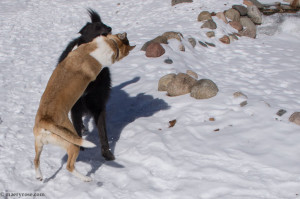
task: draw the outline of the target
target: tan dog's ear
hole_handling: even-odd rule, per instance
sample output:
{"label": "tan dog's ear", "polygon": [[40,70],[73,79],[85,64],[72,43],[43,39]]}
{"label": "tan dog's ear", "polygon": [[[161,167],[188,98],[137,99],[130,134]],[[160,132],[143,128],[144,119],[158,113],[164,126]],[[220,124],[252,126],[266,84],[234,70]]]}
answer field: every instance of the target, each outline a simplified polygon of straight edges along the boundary
{"label": "tan dog's ear", "polygon": [[129,51],[133,50],[136,46],[129,46]]}
{"label": "tan dog's ear", "polygon": [[119,39],[123,40],[127,37],[127,33],[125,32],[117,35]]}

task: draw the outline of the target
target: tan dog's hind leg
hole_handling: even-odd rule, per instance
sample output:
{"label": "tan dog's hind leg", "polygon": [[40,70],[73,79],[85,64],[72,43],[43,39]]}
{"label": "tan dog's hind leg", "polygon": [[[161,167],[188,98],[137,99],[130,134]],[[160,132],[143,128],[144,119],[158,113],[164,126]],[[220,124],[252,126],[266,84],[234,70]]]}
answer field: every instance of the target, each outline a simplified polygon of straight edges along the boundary
{"label": "tan dog's hind leg", "polygon": [[40,156],[43,148],[43,144],[39,138],[37,137],[36,136],[35,143],[35,151],[36,153],[34,161],[36,175],[36,179],[40,180],[41,182],[43,179],[43,178],[40,168]]}
{"label": "tan dog's hind leg", "polygon": [[70,144],[67,150],[68,155],[67,166],[67,170],[71,172],[73,175],[77,177],[83,181],[87,182],[92,181],[92,178],[89,177],[82,174],[75,169],[75,163],[79,153],[80,149],[80,147],[72,144]]}

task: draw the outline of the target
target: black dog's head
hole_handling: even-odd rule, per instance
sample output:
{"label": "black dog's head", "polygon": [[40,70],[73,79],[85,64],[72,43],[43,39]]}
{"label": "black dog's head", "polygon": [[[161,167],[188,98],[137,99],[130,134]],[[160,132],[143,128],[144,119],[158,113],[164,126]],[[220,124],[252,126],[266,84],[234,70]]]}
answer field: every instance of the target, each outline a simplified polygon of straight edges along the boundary
{"label": "black dog's head", "polygon": [[91,9],[88,9],[88,12],[90,16],[91,20],[91,22],[89,22],[78,32],[81,34],[81,38],[83,43],[86,43],[91,41],[98,36],[103,35],[105,36],[111,33],[112,29],[112,28],[106,25],[102,22],[100,17],[98,13]]}

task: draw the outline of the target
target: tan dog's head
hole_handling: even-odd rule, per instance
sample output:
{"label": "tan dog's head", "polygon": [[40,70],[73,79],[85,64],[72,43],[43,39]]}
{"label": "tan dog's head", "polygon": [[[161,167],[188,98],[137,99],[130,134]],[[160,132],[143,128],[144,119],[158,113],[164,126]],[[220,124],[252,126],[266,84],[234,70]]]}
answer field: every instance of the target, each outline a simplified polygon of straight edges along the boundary
{"label": "tan dog's head", "polygon": [[127,56],[132,49],[134,49],[135,46],[130,46],[129,42],[127,38],[127,33],[125,32],[123,33],[116,34],[114,35],[110,35],[112,34],[105,36],[109,39],[112,40],[114,44],[117,51],[115,52],[117,52],[115,56],[115,60],[112,62],[118,61]]}

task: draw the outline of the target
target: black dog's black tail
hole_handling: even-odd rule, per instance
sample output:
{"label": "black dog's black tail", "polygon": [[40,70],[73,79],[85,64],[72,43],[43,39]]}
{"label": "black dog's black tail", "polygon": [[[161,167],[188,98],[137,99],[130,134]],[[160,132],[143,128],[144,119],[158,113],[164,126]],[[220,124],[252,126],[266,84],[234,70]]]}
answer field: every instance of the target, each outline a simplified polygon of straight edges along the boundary
{"label": "black dog's black tail", "polygon": [[75,38],[77,39],[72,40],[68,45],[61,55],[58,60],[58,63],[61,63],[73,49],[76,45],[78,45],[80,38]]}
{"label": "black dog's black tail", "polygon": [[97,22],[101,22],[101,19],[98,13],[92,9],[90,8],[88,9],[87,10],[91,19],[92,23]]}

